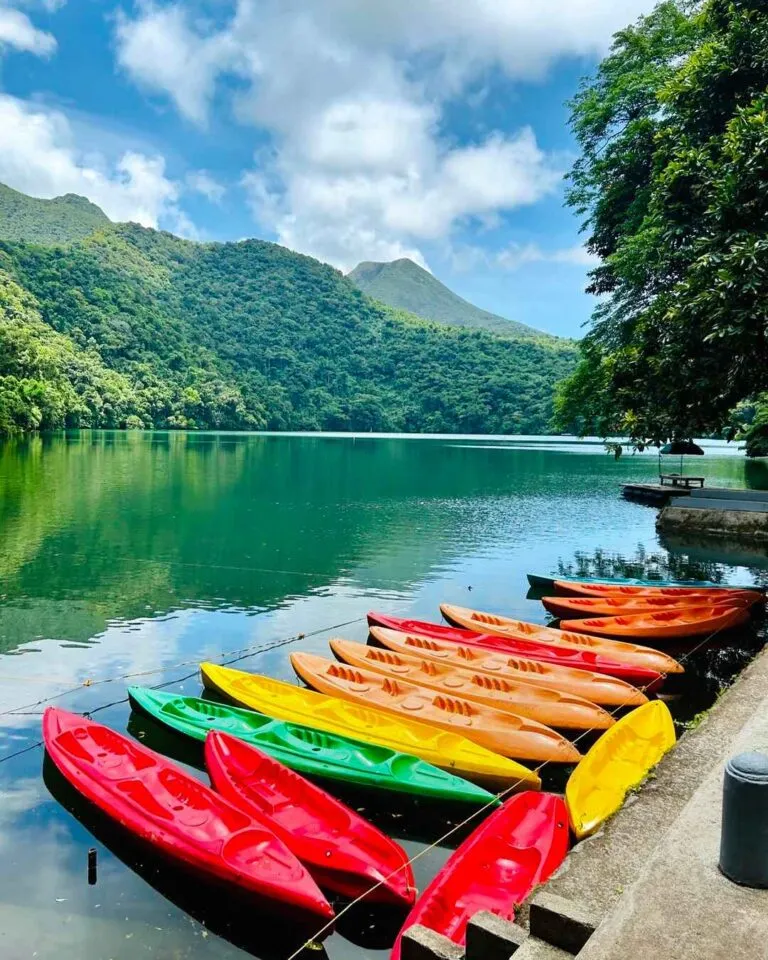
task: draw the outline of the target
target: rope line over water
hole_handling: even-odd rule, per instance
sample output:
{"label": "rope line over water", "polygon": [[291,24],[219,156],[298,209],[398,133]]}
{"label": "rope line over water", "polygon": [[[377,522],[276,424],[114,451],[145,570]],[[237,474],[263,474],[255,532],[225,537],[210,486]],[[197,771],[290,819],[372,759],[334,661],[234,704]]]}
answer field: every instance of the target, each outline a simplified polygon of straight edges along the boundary
{"label": "rope line over water", "polygon": [[[194,664],[199,665],[200,660],[198,656],[153,669],[123,674],[91,681],[87,680],[75,686],[41,699],[0,712],[0,717],[20,713],[34,707],[43,705],[67,695],[95,686],[163,673],[178,667]],[[334,624],[308,632],[303,632],[262,644],[257,644],[222,652],[219,656],[229,658],[220,661],[221,665],[227,665],[280,647],[299,640],[308,638],[365,621],[365,615],[356,618]],[[186,676],[158,685],[156,689],[191,678],[197,674],[196,670]],[[104,708],[96,707],[91,713]]]}
{"label": "rope line over water", "polygon": [[[503,801],[526,781],[520,778],[495,795],[493,800],[474,810],[470,814],[386,876],[349,902],[285,960],[294,960],[331,930],[339,919],[396,875],[435,849],[496,805],[496,801]],[[159,689],[189,680],[198,674],[199,658],[195,657],[152,670],[129,673],[85,683],[31,703],[0,712],[0,716],[21,715],[30,708],[38,707],[88,687],[162,673],[177,667],[196,664],[194,672],[155,685],[152,689]],[[362,616],[304,633],[300,633],[263,644],[258,644],[223,652],[219,664],[228,665],[298,641],[362,622],[367,618]],[[726,628],[720,627],[702,639],[679,658],[678,662],[684,663]],[[44,745],[43,740],[39,740],[16,751],[0,757],[0,765]],[[85,717],[128,701],[127,696],[95,707],[85,712]],[[571,741],[575,745],[598,729],[594,727],[583,731]],[[532,770],[538,775],[555,761],[545,760]],[[659,681],[654,680],[637,688],[644,692]],[[609,714],[613,717],[624,708],[618,704]],[[665,681],[670,674],[665,671],[658,675]]]}
{"label": "rope line over water", "polygon": [[[94,686],[163,673],[178,667],[195,663],[196,669],[188,674],[154,685],[151,689],[159,689],[181,683],[198,675],[200,658],[196,657],[151,670],[129,673],[81,684],[31,703],[0,712],[0,717],[12,715],[38,715],[29,712],[31,708],[39,707],[61,698]],[[263,644],[226,651],[221,655],[220,665],[226,666],[307,638],[319,635],[364,621],[366,617],[363,616],[334,624],[305,633],[300,633]],[[0,764],[15,758],[43,745],[43,741],[39,740],[16,751],[0,756]],[[107,703],[101,704],[85,712],[83,716],[89,716],[129,700],[126,696]]]}
{"label": "rope line over water", "polygon": [[[173,558],[142,558],[121,555],[120,559],[139,564],[163,564],[201,569],[222,570],[251,573],[272,574],[283,576],[292,576],[316,579],[329,580],[328,573],[324,573],[276,568],[256,567],[225,564],[220,564],[185,561]],[[375,582],[392,584],[402,588],[402,579],[380,576],[372,577]],[[334,577],[335,581],[355,578],[352,571],[341,571]],[[78,553],[67,553],[65,558],[70,559],[74,557],[89,560],[88,554]],[[61,556],[54,552],[53,556]]]}

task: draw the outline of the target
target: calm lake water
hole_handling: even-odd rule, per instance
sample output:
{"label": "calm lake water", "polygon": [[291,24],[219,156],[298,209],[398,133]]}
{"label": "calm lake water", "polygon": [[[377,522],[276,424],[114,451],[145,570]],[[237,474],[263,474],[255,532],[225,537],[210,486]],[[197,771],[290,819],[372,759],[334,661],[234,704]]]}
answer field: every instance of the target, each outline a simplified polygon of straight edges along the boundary
{"label": "calm lake water", "polygon": [[[527,596],[526,572],[656,573],[743,582],[768,578],[768,562],[761,551],[713,551],[696,544],[660,544],[655,531],[656,510],[621,500],[620,483],[654,478],[656,456],[607,457],[601,445],[526,438],[399,438],[85,432],[0,444],[0,951],[4,959],[100,960],[267,957],[286,959],[295,945],[255,921],[250,909],[208,901],[209,894],[153,862],[136,862],[135,851],[78,802],[44,764],[39,731],[44,698],[74,711],[95,711],[95,718],[193,766],[200,764],[200,751],[130,715],[124,691],[129,681],[197,694],[196,663],[248,654],[237,666],[293,680],[287,654],[299,648],[323,653],[332,634],[364,641],[368,609],[437,620],[439,601],[450,601],[546,622],[542,606]],[[346,797],[415,855],[449,830],[456,812],[372,795]],[[763,640],[748,631],[737,645],[698,652],[674,707],[682,720],[709,704],[723,682],[744,664]],[[385,957],[402,916],[353,910],[323,946],[331,960]],[[707,457],[686,466],[715,484],[768,487],[764,464],[748,464],[732,450],[710,444]],[[417,882],[423,888],[456,840],[432,849],[415,863]],[[98,850],[98,881],[87,884],[86,861],[89,847]],[[306,638],[276,646],[302,632]]]}

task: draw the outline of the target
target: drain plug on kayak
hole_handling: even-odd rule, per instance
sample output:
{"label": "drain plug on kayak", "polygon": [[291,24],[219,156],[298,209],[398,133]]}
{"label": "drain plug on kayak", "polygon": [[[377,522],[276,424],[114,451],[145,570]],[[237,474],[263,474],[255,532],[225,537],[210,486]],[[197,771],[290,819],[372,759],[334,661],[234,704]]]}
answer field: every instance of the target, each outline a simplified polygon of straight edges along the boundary
{"label": "drain plug on kayak", "polygon": [[746,752],[733,757],[726,763],[724,781],[720,856],[719,868],[728,879],[740,885],[756,888],[768,888],[768,755],[758,752]]}

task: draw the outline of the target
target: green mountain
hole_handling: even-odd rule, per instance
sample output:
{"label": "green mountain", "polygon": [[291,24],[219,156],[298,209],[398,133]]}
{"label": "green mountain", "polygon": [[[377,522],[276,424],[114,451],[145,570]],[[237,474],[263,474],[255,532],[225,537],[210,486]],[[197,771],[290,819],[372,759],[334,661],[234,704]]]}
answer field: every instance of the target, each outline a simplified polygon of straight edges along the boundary
{"label": "green mountain", "polygon": [[519,337],[545,337],[543,333],[523,324],[509,320],[476,307],[453,292],[428,272],[409,259],[405,258],[389,262],[361,262],[348,275],[350,280],[366,294],[390,306],[404,310],[423,318],[447,325],[483,329],[500,335]]}
{"label": "green mountain", "polygon": [[554,385],[574,368],[575,348],[568,340],[499,338],[480,331],[437,325],[370,300],[335,269],[274,244],[253,240],[236,243],[196,243],[132,224],[107,224],[83,239],[61,244],[0,241],[0,433],[67,426],[504,433],[547,432]]}
{"label": "green mountain", "polygon": [[111,222],[101,209],[83,197],[69,194],[49,200],[30,197],[0,183],[0,239],[47,243],[66,242],[82,238],[107,225]]}

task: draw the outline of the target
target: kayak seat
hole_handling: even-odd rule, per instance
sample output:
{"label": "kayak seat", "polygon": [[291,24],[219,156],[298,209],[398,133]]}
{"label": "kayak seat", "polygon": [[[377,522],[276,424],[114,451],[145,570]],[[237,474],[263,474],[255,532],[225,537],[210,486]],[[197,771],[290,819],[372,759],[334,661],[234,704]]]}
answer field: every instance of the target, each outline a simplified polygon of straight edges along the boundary
{"label": "kayak seat", "polygon": [[236,867],[251,868],[257,864],[262,874],[268,876],[274,882],[284,883],[291,880],[300,881],[305,875],[305,870],[297,860],[282,843],[278,843],[273,833],[267,829],[254,826],[248,829],[243,829],[231,836],[224,844],[221,851],[221,857],[230,864]]}

